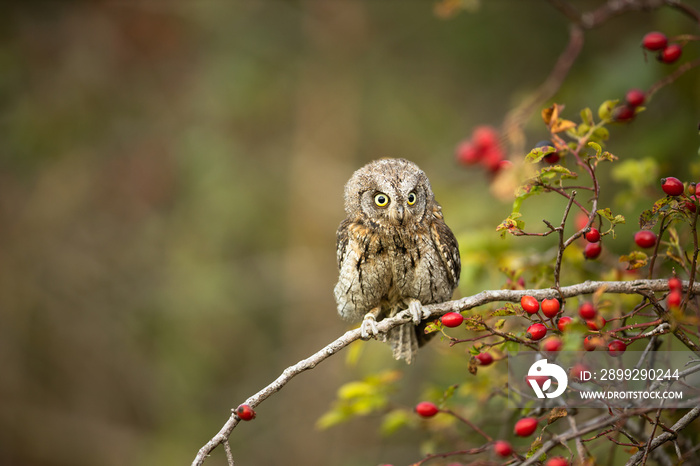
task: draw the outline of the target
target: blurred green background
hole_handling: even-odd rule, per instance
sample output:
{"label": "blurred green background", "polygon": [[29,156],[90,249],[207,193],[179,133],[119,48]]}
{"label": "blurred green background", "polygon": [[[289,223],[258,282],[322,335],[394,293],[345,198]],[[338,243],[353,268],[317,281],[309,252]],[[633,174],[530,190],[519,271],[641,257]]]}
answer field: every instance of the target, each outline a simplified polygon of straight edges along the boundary
{"label": "blurred green background", "polygon": [[[426,170],[449,223],[460,240],[465,264],[461,295],[504,284],[498,266],[554,244],[498,238],[494,227],[510,213],[510,203],[489,194],[489,179],[482,171],[457,166],[453,148],[479,124],[499,125],[504,114],[543,81],[567,40],[567,21],[545,1],[467,0],[449,19],[435,12],[442,3],[424,0],[303,0],[178,1],[3,2],[0,15],[0,465],[122,465],[189,464],[199,448],[219,430],[233,408],[274,379],[285,368],[319,349],[349,328],[335,313],[332,291],[336,278],[335,229],[343,217],[341,189],[354,170],[378,157],[407,157]],[[256,421],[238,426],[230,440],[237,464],[371,465],[386,461],[401,465],[418,459],[420,433],[404,430],[388,439],[379,437],[376,418],[361,419],[321,432],[313,426],[334,400],[338,386],[376,370],[396,368],[404,371],[397,400],[411,405],[432,382],[456,383],[467,374],[463,350],[452,351],[461,363],[443,363],[447,346],[436,339],[410,368],[392,360],[388,348],[376,342],[364,343],[357,364],[349,365],[342,354],[301,375],[259,407]],[[570,119],[582,108],[620,97],[631,87],[647,87],[673,69],[644,59],[638,43],[649,29],[671,34],[697,32],[690,20],[671,10],[632,13],[587,33],[583,53],[555,100],[566,104]],[[651,157],[659,162],[658,176],[682,174],[697,158],[700,87],[696,71],[658,93],[649,109],[632,124],[613,129],[609,150],[624,159]],[[561,201],[542,198],[533,217],[560,220]],[[658,194],[632,191],[623,208],[632,213]],[[537,113],[526,126],[530,145],[546,136]],[[630,187],[607,177],[603,196],[610,202]],[[220,448],[206,464],[226,464]],[[619,231],[636,231],[634,216]],[[601,1],[580,1],[581,9],[601,5]],[[691,43],[684,54],[697,57],[699,48]]]}

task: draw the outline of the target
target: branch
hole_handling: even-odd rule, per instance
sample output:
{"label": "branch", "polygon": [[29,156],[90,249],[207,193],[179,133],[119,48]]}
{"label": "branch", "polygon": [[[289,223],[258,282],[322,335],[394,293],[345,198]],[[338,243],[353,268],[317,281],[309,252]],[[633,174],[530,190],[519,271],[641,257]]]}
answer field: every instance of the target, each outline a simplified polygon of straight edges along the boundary
{"label": "branch", "polygon": [[[651,451],[668,441],[675,439],[677,436],[677,432],[685,428],[689,424],[700,416],[700,406],[696,406],[671,427],[672,432],[665,432],[656,437],[650,443],[647,450]],[[639,451],[631,457],[626,464],[626,466],[630,466],[637,465],[645,455],[646,449]]]}
{"label": "branch", "polygon": [[[554,435],[551,439],[544,443],[537,453],[533,455],[522,463],[516,463],[520,466],[528,466],[538,462],[541,454],[546,452],[553,448],[579,436],[599,429],[611,425],[615,425],[619,422],[635,416],[643,414],[657,410],[658,408],[646,406],[640,408],[630,409],[615,416],[611,416],[607,413],[598,416],[592,419],[580,426],[576,429],[572,429],[564,433],[558,435]],[[665,442],[676,438],[678,432],[684,428],[695,419],[700,416],[700,405],[692,409],[672,427],[673,433],[667,432],[662,433],[651,442],[650,450],[653,450]],[[630,458],[626,466],[630,466],[634,464],[638,464],[638,460],[644,455],[644,451],[642,450]],[[631,462],[635,457],[637,462]]]}
{"label": "branch", "polygon": [[[535,290],[487,290],[471,296],[438,304],[424,305],[423,309],[429,313],[428,320],[437,318],[449,312],[461,312],[493,302],[519,302],[523,296],[530,295],[540,300],[557,295],[554,289],[537,289]],[[347,332],[309,357],[285,369],[277,379],[255,394],[244,402],[253,408],[281,389],[295,376],[314,367],[360,338],[360,329],[356,328]],[[558,295],[563,299],[584,294],[591,294],[603,288],[606,293],[647,295],[651,292],[668,291],[668,279],[663,279],[649,280],[619,281],[591,281],[560,288]],[[206,458],[217,446],[226,442],[239,421],[233,409],[231,415],[219,432],[200,449],[191,466],[201,466]],[[393,317],[384,319],[376,323],[379,333],[384,334],[393,328],[412,320],[408,311],[402,311]],[[693,292],[700,293],[700,282],[693,284]],[[684,287],[688,287],[688,282],[684,282]]]}

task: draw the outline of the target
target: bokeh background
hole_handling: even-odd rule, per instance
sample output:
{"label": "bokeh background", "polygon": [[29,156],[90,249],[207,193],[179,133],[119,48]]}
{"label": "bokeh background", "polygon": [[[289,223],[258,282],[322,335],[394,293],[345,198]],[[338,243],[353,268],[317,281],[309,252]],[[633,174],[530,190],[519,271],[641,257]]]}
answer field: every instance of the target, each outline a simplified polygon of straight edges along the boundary
{"label": "bokeh background", "polygon": [[[490,194],[490,179],[482,170],[462,168],[454,160],[454,147],[479,124],[499,125],[505,113],[541,84],[567,40],[567,21],[546,1],[464,0],[447,16],[449,1],[407,0],[210,0],[134,1],[2,2],[0,12],[0,464],[49,466],[189,464],[200,447],[219,430],[233,408],[274,379],[284,368],[313,353],[350,327],[336,316],[332,294],[336,276],[335,230],[342,217],[342,186],[356,168],[378,157],[407,157],[427,171],[447,219],[460,240],[465,266],[460,295],[504,285],[501,262],[552,245],[498,238],[494,227],[510,213],[510,203]],[[455,374],[466,376],[466,359],[461,349],[448,364],[446,345],[436,341],[422,351],[418,363],[408,367],[392,360],[388,349],[376,341],[363,344],[352,365],[342,353],[299,377],[259,407],[256,421],[238,426],[230,440],[237,464],[369,465],[384,462],[403,464],[419,459],[419,432],[405,430],[386,439],[378,435],[376,418],[359,419],[324,431],[315,427],[316,420],[329,408],[340,385],[378,370],[395,368],[403,371],[396,403],[413,404],[429,383],[455,383]],[[676,11],[630,13],[586,34],[585,48],[555,100],[566,104],[573,119],[581,108],[622,96],[631,87],[646,88],[673,69],[644,58],[638,44],[645,32],[698,33],[694,23]],[[614,128],[609,150],[624,159],[651,157],[658,162],[657,170],[638,177],[691,174],[697,157],[700,92],[698,73],[693,71],[656,95],[652,106],[632,124]],[[607,200],[619,195],[631,213],[646,200],[629,182],[606,178]],[[560,218],[561,202],[542,199],[535,218]],[[530,145],[546,136],[536,111],[525,127]],[[206,464],[226,464],[220,448]],[[581,9],[601,5],[601,1],[579,1]],[[699,48],[691,43],[684,54],[697,57]],[[636,231],[633,218],[620,231]]]}

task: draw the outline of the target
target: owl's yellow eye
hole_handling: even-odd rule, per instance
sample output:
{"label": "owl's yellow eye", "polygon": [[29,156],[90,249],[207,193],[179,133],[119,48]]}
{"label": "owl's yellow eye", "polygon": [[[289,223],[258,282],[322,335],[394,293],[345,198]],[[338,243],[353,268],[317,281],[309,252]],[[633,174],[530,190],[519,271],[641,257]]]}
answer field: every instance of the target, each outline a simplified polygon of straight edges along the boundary
{"label": "owl's yellow eye", "polygon": [[415,204],[417,200],[417,197],[415,193],[414,192],[410,192],[407,198],[407,201],[408,205],[412,205],[411,206]]}
{"label": "owl's yellow eye", "polygon": [[379,193],[375,195],[374,200],[376,205],[380,207],[385,207],[389,202],[389,197],[383,193]]}

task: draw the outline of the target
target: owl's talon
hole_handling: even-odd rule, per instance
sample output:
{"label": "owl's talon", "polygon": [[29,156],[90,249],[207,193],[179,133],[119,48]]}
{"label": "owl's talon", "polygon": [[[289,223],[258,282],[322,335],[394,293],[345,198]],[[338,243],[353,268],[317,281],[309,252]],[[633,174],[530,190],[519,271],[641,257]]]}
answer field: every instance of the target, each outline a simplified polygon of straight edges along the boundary
{"label": "owl's talon", "polygon": [[430,313],[424,309],[420,301],[414,299],[409,301],[408,306],[408,310],[412,318],[413,322],[417,325],[423,320],[429,317]]}
{"label": "owl's talon", "polygon": [[379,333],[375,316],[370,313],[365,315],[360,328],[361,330],[361,339],[366,340],[376,337]]}

